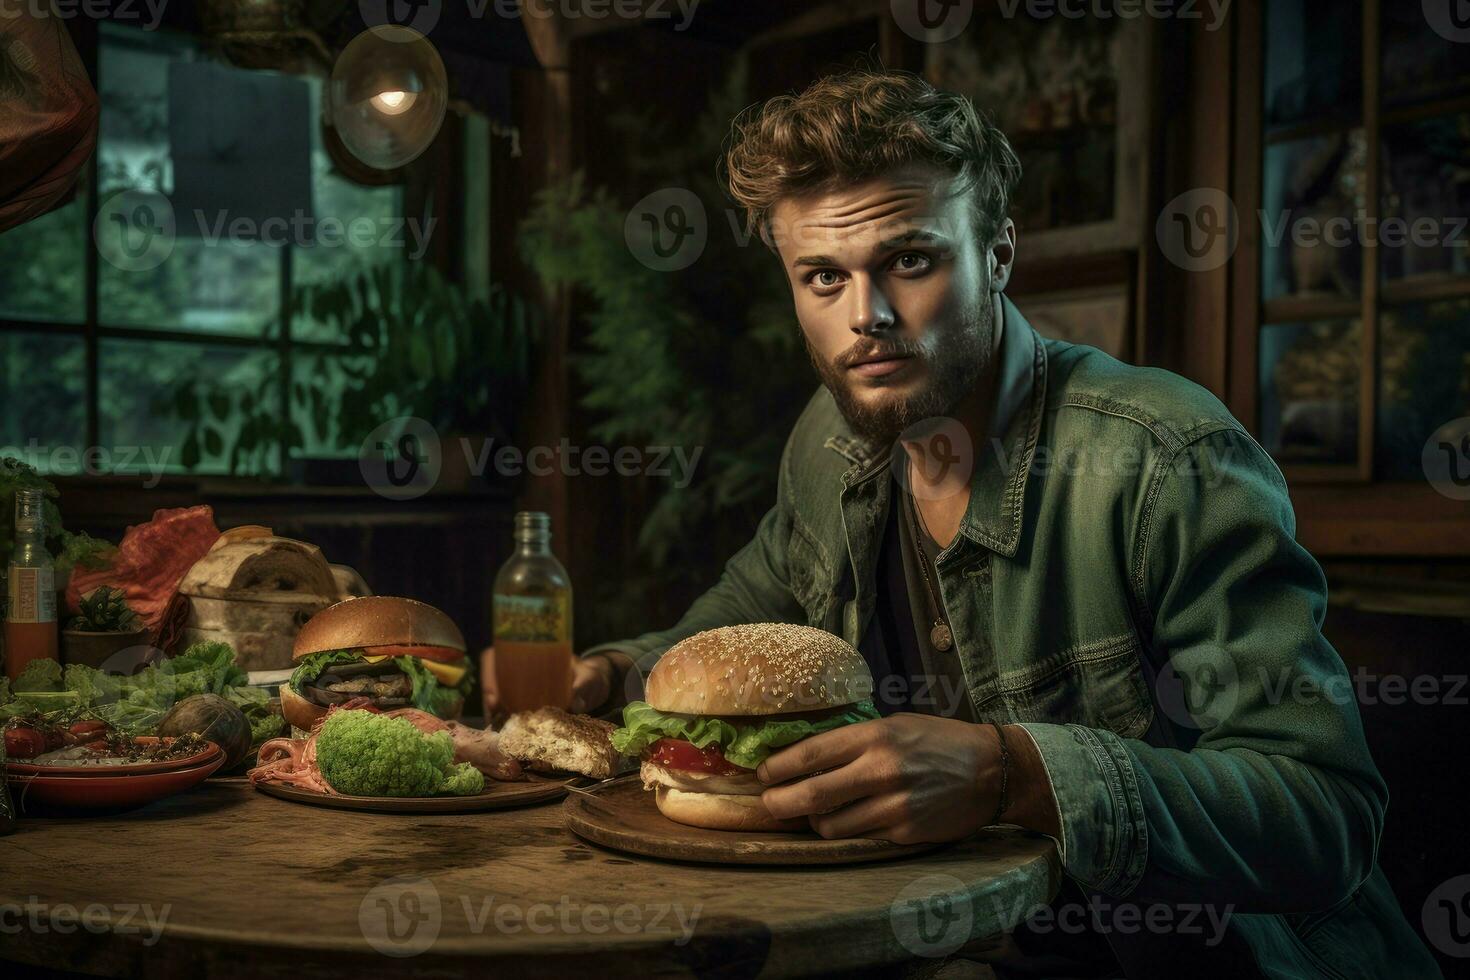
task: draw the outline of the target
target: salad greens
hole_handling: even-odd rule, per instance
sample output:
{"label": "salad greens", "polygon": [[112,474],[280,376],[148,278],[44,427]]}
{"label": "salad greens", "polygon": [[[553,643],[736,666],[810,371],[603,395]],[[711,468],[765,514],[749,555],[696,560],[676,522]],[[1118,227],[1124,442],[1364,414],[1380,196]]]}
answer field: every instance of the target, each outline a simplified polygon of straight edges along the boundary
{"label": "salad greens", "polygon": [[754,769],[776,749],[816,734],[859,722],[878,718],[879,714],[871,700],[850,704],[844,712],[813,720],[774,716],[767,718],[751,716],[748,722],[734,723],[719,718],[659,712],[644,701],[633,701],[623,709],[624,725],[611,734],[612,745],[623,755],[636,755],[661,738],[686,740],[701,749],[718,744],[725,759],[736,766]]}
{"label": "salad greens", "polygon": [[132,675],[109,673],[75,663],[62,668],[55,660],[33,660],[12,684],[0,686],[0,720],[36,711],[62,710],[103,720],[129,735],[150,735],[175,703],[195,694],[214,693],[239,707],[251,726],[255,746],[280,733],[281,717],[271,710],[269,695],[263,689],[249,687],[247,674],[235,664],[233,648],[221,642],[202,642],[191,645],[181,655],[146,667]]}

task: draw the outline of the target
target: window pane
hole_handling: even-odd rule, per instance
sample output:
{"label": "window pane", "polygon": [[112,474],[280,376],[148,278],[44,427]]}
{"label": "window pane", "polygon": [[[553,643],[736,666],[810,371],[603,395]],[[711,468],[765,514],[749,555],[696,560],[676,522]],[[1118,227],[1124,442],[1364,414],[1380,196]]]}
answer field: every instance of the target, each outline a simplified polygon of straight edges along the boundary
{"label": "window pane", "polygon": [[[323,143],[320,127],[312,127],[312,178],[317,220],[338,223],[351,233],[329,239],[324,235],[293,252],[292,282],[306,286],[342,280],[369,267],[387,262],[401,262],[426,250],[428,233],[416,218],[412,223],[403,218],[401,186],[365,187],[338,175]],[[344,341],[339,325],[318,320],[298,303],[292,329],[294,338],[321,341]],[[313,119],[320,113],[321,84],[319,80],[309,79]]]}
{"label": "window pane", "polygon": [[1366,143],[1362,129],[1271,145],[1265,153],[1262,194],[1262,299],[1269,300],[1289,297],[1355,298],[1360,294],[1363,237],[1354,218],[1365,207]]}
{"label": "window pane", "polygon": [[1466,217],[1470,215],[1470,172],[1464,164],[1470,157],[1470,115],[1460,114],[1433,118],[1384,129],[1384,155],[1383,221],[1379,237],[1382,244],[1383,280],[1419,280],[1470,274]]}
{"label": "window pane", "polygon": [[1264,111],[1267,132],[1310,121],[1336,120],[1348,126],[1361,119],[1362,60],[1362,0],[1273,0],[1265,6],[1264,29],[1265,62]]}
{"label": "window pane", "polygon": [[[1383,2],[1382,73],[1383,102],[1390,107],[1462,95],[1470,91],[1470,44],[1465,43],[1464,29],[1449,19],[1459,0],[1432,0],[1435,10],[1428,4],[1405,2]],[[1442,18],[1437,30],[1430,17]]]}
{"label": "window pane", "polygon": [[85,250],[88,246],[86,223],[87,180],[84,174],[72,202],[0,235],[0,319],[80,323],[85,320]]}
{"label": "window pane", "polygon": [[1470,415],[1470,300],[1460,299],[1418,304],[1383,311],[1380,321],[1379,355],[1380,387],[1377,415],[1376,466],[1381,479],[1424,480],[1422,452],[1427,439],[1445,423]]}
{"label": "window pane", "polygon": [[1260,341],[1260,383],[1262,443],[1281,463],[1315,463],[1350,464],[1356,461],[1359,407],[1360,321],[1355,319],[1304,323],[1267,324],[1262,330]]}
{"label": "window pane", "polygon": [[[174,211],[168,198],[174,191],[174,162],[170,141],[169,64],[194,61],[199,57],[187,42],[159,33],[104,26],[99,54],[100,95],[102,110],[98,153],[102,217],[98,235],[129,235],[124,243],[99,242],[99,319],[105,324],[257,335],[275,327],[279,311],[282,248],[257,241],[235,241],[214,234],[220,227],[217,215],[205,214],[204,227],[217,241],[213,244],[188,229],[199,227],[198,217]],[[163,261],[129,259],[145,242],[144,222],[163,228],[163,210],[172,215],[175,229],[171,252],[156,253]],[[114,198],[122,190],[150,195],[149,199]],[[140,203],[151,208],[146,217],[138,211]]]}
{"label": "window pane", "polygon": [[[233,458],[240,475],[267,475],[279,472],[279,454],[272,446],[268,427],[281,417],[277,359],[273,351],[249,348],[104,338],[100,350],[100,422],[104,444],[138,448],[139,461],[133,471],[158,463],[165,472],[226,473]],[[197,447],[198,465],[190,469],[193,447]]]}
{"label": "window pane", "polygon": [[85,442],[85,351],[81,337],[66,335],[0,332],[0,455],[16,456],[45,472],[78,473],[79,459],[66,455],[58,456],[50,451],[59,447],[77,450]]}
{"label": "window pane", "polygon": [[292,357],[293,384],[291,414],[302,436],[301,456],[357,458],[362,441],[375,426],[386,419],[342,417],[344,409],[350,410],[352,403],[350,398],[344,402],[343,396],[355,382],[348,372],[356,372],[359,377],[374,370],[374,360],[369,357],[347,357],[300,349]]}

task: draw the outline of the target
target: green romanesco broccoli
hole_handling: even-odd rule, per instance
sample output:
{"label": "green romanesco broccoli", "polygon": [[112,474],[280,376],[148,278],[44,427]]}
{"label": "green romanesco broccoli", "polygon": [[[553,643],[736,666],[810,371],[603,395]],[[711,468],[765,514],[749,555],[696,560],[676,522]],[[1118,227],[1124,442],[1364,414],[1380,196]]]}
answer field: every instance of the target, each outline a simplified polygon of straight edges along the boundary
{"label": "green romanesco broccoli", "polygon": [[485,776],[471,764],[462,762],[452,765],[448,771],[441,792],[447,795],[473,795],[481,792],[485,785]]}
{"label": "green romanesco broccoli", "polygon": [[403,718],[391,718],[364,710],[334,711],[318,732],[317,761],[325,780],[338,792],[349,795],[403,797],[422,797],[448,793],[466,795],[483,790],[483,776],[476,772],[479,781],[471,780],[462,770],[470,767],[453,765],[454,746],[448,731],[427,735]]}

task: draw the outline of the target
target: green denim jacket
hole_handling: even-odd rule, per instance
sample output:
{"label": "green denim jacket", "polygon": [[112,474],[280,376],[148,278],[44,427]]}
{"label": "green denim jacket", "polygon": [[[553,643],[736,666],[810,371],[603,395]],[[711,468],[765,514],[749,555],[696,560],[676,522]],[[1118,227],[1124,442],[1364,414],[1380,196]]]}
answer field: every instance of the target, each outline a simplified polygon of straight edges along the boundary
{"label": "green denim jacket", "polygon": [[[1131,902],[1157,919],[1101,912],[1107,938],[1131,976],[1187,968],[1199,975],[1321,977],[1437,976],[1437,968],[1404,918],[1375,860],[1388,795],[1367,748],[1346,668],[1321,632],[1327,587],[1319,566],[1298,543],[1285,480],[1269,456],[1209,392],[1168,372],[1125,365],[1094,349],[1041,339],[1005,298],[999,392],[1020,393],[1003,435],[980,449],[961,532],[936,561],[940,591],[977,719],[1023,724],[1039,748],[1060,806],[1063,868],[1106,910]],[[588,650],[625,652],[645,674],[669,645],[700,630],[741,622],[788,621],[824,628],[858,646],[874,623],[877,555],[890,497],[889,458],[855,437],[823,389],[799,418],[782,453],[777,502],[719,579],[672,628]]]}

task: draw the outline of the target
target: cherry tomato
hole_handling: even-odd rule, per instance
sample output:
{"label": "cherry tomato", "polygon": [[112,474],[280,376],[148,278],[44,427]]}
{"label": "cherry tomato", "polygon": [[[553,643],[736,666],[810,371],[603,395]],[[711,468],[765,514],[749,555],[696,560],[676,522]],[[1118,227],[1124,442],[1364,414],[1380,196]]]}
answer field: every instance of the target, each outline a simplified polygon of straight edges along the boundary
{"label": "cherry tomato", "polygon": [[728,762],[724,757],[718,745],[713,745],[701,750],[688,741],[667,738],[656,741],[651,748],[650,761],[671,768],[722,775],[733,775],[752,771]]}
{"label": "cherry tomato", "polygon": [[34,728],[18,727],[7,730],[4,734],[5,753],[8,758],[21,759],[34,758],[47,750],[46,738]]}

